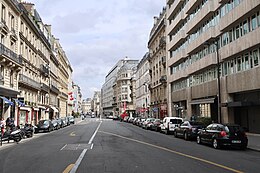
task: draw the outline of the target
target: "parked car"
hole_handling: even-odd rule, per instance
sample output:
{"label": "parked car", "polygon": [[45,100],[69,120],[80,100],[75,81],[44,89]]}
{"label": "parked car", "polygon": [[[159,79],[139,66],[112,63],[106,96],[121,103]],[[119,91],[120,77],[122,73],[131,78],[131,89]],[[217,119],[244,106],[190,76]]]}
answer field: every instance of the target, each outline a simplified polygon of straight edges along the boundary
{"label": "parked car", "polygon": [[61,129],[62,128],[65,126],[61,118],[57,118],[56,120],[58,123]]}
{"label": "parked car", "polygon": [[55,119],[51,121],[53,125],[54,129],[58,130],[60,127],[58,121],[57,123],[57,119],[56,121]]}
{"label": "parked car", "polygon": [[221,148],[223,146],[229,146],[238,147],[241,149],[246,149],[248,144],[248,139],[245,133],[245,132],[241,126],[234,124],[220,124],[215,123],[208,125],[205,129],[198,131],[197,142],[198,144],[205,143],[212,145],[215,149]]}
{"label": "parked car", "polygon": [[154,122],[155,118],[149,118],[145,119],[145,120],[142,124],[142,128],[146,129],[150,129],[150,127],[153,120]]}
{"label": "parked car", "polygon": [[54,128],[52,122],[49,120],[40,120],[36,126],[35,130],[36,134],[38,132],[47,132],[45,131],[49,132],[54,130]]}
{"label": "parked car", "polygon": [[160,126],[162,122],[160,119],[156,119],[151,123],[150,127],[152,131],[153,130],[160,132],[158,131],[161,131]]}
{"label": "parked car", "polygon": [[68,117],[70,124],[75,124],[75,120],[73,116],[68,116]]}
{"label": "parked car", "polygon": [[160,124],[161,132],[165,132],[165,134],[169,134],[174,132],[176,127],[178,127],[183,121],[183,119],[179,117],[165,117],[163,120],[163,121],[161,125]]}
{"label": "parked car", "polygon": [[174,134],[175,137],[182,137],[186,140],[192,139],[196,139],[197,135],[199,129],[205,128],[205,127],[201,122],[189,121],[184,121],[180,126],[175,129]]}
{"label": "parked car", "polygon": [[62,117],[61,119],[63,124],[63,128],[64,127],[68,125],[68,119],[66,117]]}

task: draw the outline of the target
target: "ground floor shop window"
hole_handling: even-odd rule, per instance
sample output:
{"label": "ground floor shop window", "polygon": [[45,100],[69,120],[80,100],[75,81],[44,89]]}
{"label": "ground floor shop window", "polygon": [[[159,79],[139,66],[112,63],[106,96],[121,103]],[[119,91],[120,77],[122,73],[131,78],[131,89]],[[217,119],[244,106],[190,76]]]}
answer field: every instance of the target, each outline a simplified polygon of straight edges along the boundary
{"label": "ground floor shop window", "polygon": [[20,114],[20,119],[19,117],[20,121],[21,122],[19,123],[24,125],[26,122],[26,111],[22,111],[21,109]]}

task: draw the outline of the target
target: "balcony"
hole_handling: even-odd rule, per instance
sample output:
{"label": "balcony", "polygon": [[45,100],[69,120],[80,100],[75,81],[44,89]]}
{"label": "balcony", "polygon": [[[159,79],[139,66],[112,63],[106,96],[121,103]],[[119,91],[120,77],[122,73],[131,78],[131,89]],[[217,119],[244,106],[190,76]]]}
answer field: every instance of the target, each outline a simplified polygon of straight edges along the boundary
{"label": "balcony", "polygon": [[35,80],[32,79],[22,74],[20,74],[19,77],[19,83],[23,84],[32,88],[39,90],[41,87],[40,83],[35,81]]}
{"label": "balcony", "polygon": [[166,19],[171,19],[173,16],[179,9],[184,2],[184,0],[176,0],[171,3],[173,4],[169,3],[171,4],[168,10],[169,10],[168,14],[170,15],[166,17],[168,18]]}
{"label": "balcony", "polygon": [[9,59],[10,59],[16,63],[20,65],[22,65],[22,57],[17,55],[17,54],[5,46],[1,43],[0,44],[0,56],[3,56]]}
{"label": "balcony", "polygon": [[49,92],[49,86],[43,83],[41,83],[41,90],[47,92]]}
{"label": "balcony", "polygon": [[47,65],[41,64],[40,66],[40,70],[42,74],[46,77],[49,75],[49,69]]}
{"label": "balcony", "polygon": [[164,35],[162,38],[161,36],[159,43],[159,47],[162,48],[166,46],[166,37]]}
{"label": "balcony", "polygon": [[52,84],[50,90],[55,93],[58,94],[60,93],[59,89],[57,87],[53,85]]}
{"label": "balcony", "polygon": [[163,83],[167,83],[167,77],[168,76],[164,75],[162,77],[161,75],[160,82]]}

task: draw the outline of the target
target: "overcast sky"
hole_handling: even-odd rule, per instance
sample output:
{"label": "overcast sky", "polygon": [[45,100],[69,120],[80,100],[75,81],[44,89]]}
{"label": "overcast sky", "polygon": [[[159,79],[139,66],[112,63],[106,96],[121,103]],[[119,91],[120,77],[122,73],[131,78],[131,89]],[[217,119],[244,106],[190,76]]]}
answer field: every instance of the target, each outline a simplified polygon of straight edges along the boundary
{"label": "overcast sky", "polygon": [[153,25],[153,17],[159,15],[167,0],[72,0],[25,0],[28,2],[34,3],[36,8],[40,15],[44,23],[52,25],[52,32],[55,37],[60,39],[60,42],[73,68],[73,81],[80,86],[83,98],[92,97],[95,90],[100,90],[105,81],[105,77],[110,69],[115,65],[117,61],[127,56],[131,59],[136,59],[140,60],[148,50],[147,45],[150,31]]}

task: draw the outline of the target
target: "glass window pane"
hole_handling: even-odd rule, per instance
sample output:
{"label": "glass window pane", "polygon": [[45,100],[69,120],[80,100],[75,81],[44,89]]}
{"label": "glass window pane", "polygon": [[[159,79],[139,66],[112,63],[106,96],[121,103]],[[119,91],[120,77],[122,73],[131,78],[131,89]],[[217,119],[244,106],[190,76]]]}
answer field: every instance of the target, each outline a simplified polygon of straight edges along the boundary
{"label": "glass window pane", "polygon": [[252,19],[252,30],[256,29],[257,25],[257,20],[255,15],[253,15],[251,21]]}
{"label": "glass window pane", "polygon": [[254,50],[253,52],[253,56],[254,66],[258,66],[259,64],[259,59],[258,50]]}

